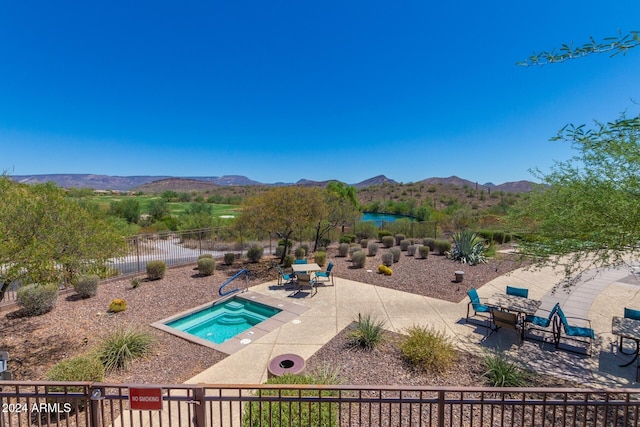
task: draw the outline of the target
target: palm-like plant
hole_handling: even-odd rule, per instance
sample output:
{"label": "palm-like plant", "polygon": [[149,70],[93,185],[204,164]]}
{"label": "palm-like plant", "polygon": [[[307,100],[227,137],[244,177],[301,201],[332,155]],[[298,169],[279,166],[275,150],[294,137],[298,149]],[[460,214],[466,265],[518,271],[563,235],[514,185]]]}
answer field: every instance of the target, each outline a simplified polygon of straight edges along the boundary
{"label": "palm-like plant", "polygon": [[485,252],[486,248],[483,239],[479,237],[476,233],[469,230],[464,230],[453,234],[453,241],[454,245],[450,255],[452,259],[471,265],[475,265],[486,262]]}

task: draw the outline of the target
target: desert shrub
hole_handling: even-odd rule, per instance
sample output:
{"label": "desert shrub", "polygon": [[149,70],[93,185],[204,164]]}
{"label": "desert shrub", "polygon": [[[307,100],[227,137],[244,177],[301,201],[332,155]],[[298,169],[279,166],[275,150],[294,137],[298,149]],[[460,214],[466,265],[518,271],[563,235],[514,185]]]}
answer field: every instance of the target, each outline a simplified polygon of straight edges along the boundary
{"label": "desert shrub", "polygon": [[117,313],[126,310],[127,306],[126,301],[123,299],[115,299],[110,302],[108,311],[113,313]]}
{"label": "desert shrub", "polygon": [[369,256],[374,256],[377,254],[379,247],[378,243],[374,241],[370,241],[367,246],[368,257]]}
{"label": "desert shrub", "polygon": [[477,233],[478,236],[484,239],[487,243],[491,243],[493,240],[494,235],[494,231],[492,230],[478,230]]}
{"label": "desert shrub", "polygon": [[385,248],[390,248],[394,245],[395,241],[394,237],[392,236],[383,236],[381,240],[382,243]]}
{"label": "desert shrub", "polygon": [[327,256],[326,252],[322,251],[315,251],[314,254],[313,259],[314,257],[314,262],[318,264],[320,267],[324,266],[326,262]]}
{"label": "desert shrub", "polygon": [[393,254],[389,251],[382,253],[381,260],[384,266],[391,266],[393,263]]}
{"label": "desert shrub", "polygon": [[125,328],[119,328],[104,338],[99,345],[97,351],[98,357],[107,372],[125,370],[132,361],[137,358],[142,357],[150,353],[155,343],[154,337],[148,332],[129,327]]}
{"label": "desert shrub", "polygon": [[412,243],[411,240],[410,240],[405,239],[400,241],[400,247],[401,251],[407,251],[408,248],[411,243]]}
{"label": "desert shrub", "polygon": [[278,245],[276,248],[275,252],[275,256],[279,258],[283,255],[285,250],[285,246],[283,245]]}
{"label": "desert shrub", "polygon": [[369,240],[367,239],[361,239],[360,242],[360,247],[364,249],[368,247]]}
{"label": "desert shrub", "polygon": [[369,313],[363,316],[359,314],[358,319],[353,326],[348,335],[350,343],[354,346],[360,347],[367,350],[373,350],[383,339],[385,321],[376,321]]}
{"label": "desert shrub", "polygon": [[380,264],[378,267],[378,272],[385,275],[389,276],[392,275],[393,271],[387,266],[383,264]]}
{"label": "desert shrub", "polygon": [[396,247],[393,247],[389,249],[390,252],[393,256],[393,261],[394,263],[399,262],[401,254],[401,252],[400,248]]}
{"label": "desert shrub", "polygon": [[235,253],[229,252],[227,253],[225,253],[224,256],[223,261],[225,265],[232,265],[234,262],[236,257]]}
{"label": "desert shrub", "polygon": [[212,258],[202,258],[198,260],[197,266],[199,274],[205,276],[209,276],[213,274],[215,270],[215,260]]}
{"label": "desert shrub", "polygon": [[283,262],[283,267],[285,268],[290,268],[294,261],[294,257],[292,255],[288,255],[284,257]]}
{"label": "desert shrub", "polygon": [[262,257],[264,253],[264,250],[262,246],[258,245],[254,245],[247,250],[247,256],[250,262],[256,263],[259,262]]}
{"label": "desert shrub", "polygon": [[[333,405],[329,402],[315,402],[301,405],[293,401],[285,401],[288,397],[307,396],[317,396],[317,391],[311,390],[283,389],[261,389],[261,395],[283,397],[283,401],[276,401],[269,403],[269,409],[265,410],[264,403],[258,401],[250,402],[243,415],[243,425],[248,426],[268,425],[277,426],[335,426],[338,419],[338,406]],[[333,384],[325,381],[331,381],[331,374],[320,377],[312,375],[299,375],[286,374],[274,377],[267,380],[266,384],[302,384],[306,385],[321,384]],[[337,396],[337,391],[328,390],[322,392],[323,396]]]}
{"label": "desert shrub", "polygon": [[305,255],[309,254],[309,245],[306,243],[301,243],[298,247],[304,249],[305,253]]}
{"label": "desert shrub", "polygon": [[352,265],[356,268],[364,268],[364,267],[366,263],[366,256],[364,252],[362,251],[357,251],[352,254]]}
{"label": "desert shrub", "polygon": [[435,240],[434,245],[434,249],[438,254],[443,255],[451,250],[452,245],[450,244],[452,243],[447,240]]}
{"label": "desert shrub", "polygon": [[362,249],[359,245],[355,244],[351,244],[349,248],[349,255],[352,256],[353,254],[354,253],[362,250]]}
{"label": "desert shrub", "polygon": [[148,261],[146,265],[147,278],[150,280],[158,280],[163,278],[165,274],[166,270],[166,262],[159,260],[153,261]]}
{"label": "desert shrub", "polygon": [[485,249],[484,241],[475,233],[467,230],[453,234],[454,246],[450,253],[450,257],[453,259],[469,265],[476,265],[480,263],[486,262]]}
{"label": "desert shrub", "polygon": [[403,234],[399,233],[394,236],[395,238],[395,244],[399,246],[401,241],[406,239],[406,236]]}
{"label": "desert shrub", "polygon": [[17,292],[17,302],[22,308],[24,312],[27,316],[34,316],[43,314],[49,312],[56,306],[59,293],[59,285],[51,282],[46,284],[31,284],[19,288]]}
{"label": "desert shrub", "polygon": [[401,343],[400,347],[403,354],[407,361],[414,366],[427,372],[432,372],[436,373],[445,371],[452,366],[456,355],[455,350],[444,332],[422,326],[415,325],[407,329],[408,337]]}
{"label": "desert shrub", "polygon": [[378,238],[381,242],[383,238],[387,236],[394,236],[392,235],[394,234],[387,230],[379,230],[378,233]]}
{"label": "desert shrub", "polygon": [[304,259],[307,253],[305,249],[301,247],[298,247],[294,252],[295,258],[298,259]]}
{"label": "desert shrub", "polygon": [[[105,370],[103,365],[99,359],[93,355],[85,355],[71,358],[59,362],[46,372],[45,377],[46,381],[79,381],[100,382],[104,381]],[[81,387],[76,391],[81,391]]]}
{"label": "desert shrub", "polygon": [[425,246],[429,247],[430,250],[433,251],[435,250],[435,240],[437,239],[431,238],[424,238],[422,244]]}
{"label": "desert shrub", "polygon": [[357,231],[355,232],[356,236],[360,239],[375,239],[377,236],[377,227],[373,221],[365,221],[357,223]]}
{"label": "desert shrub", "polygon": [[346,257],[349,252],[350,245],[347,243],[340,243],[338,249],[338,256],[341,257]]}
{"label": "desert shrub", "polygon": [[505,243],[506,236],[504,231],[499,230],[495,230],[493,234],[493,241],[497,243],[497,244],[501,244]]}
{"label": "desert shrub", "polygon": [[97,295],[98,286],[100,279],[98,275],[92,274],[94,275],[80,275],[74,287],[76,292],[80,297],[84,298],[88,298]]}
{"label": "desert shrub", "polygon": [[418,252],[420,256],[420,258],[426,259],[428,256],[430,252],[430,250],[429,246],[424,246],[424,245],[418,247]]}
{"label": "desert shrub", "polygon": [[527,372],[519,368],[512,362],[506,359],[504,355],[492,352],[487,352],[483,357],[483,361],[487,370],[483,375],[486,381],[490,386],[499,387],[526,387],[528,376]]}
{"label": "desert shrub", "polygon": [[342,235],[339,240],[340,243],[350,243],[348,244],[355,242],[357,237],[356,236],[355,234],[346,233]]}
{"label": "desert shrub", "polygon": [[139,278],[133,278],[131,281],[131,285],[134,289],[139,287],[141,282],[141,279]]}
{"label": "desert shrub", "polygon": [[416,252],[417,248],[417,245],[413,244],[412,244],[407,247],[407,256],[414,256]]}
{"label": "desert shrub", "polygon": [[201,254],[198,256],[198,260],[202,259],[207,258],[213,259],[213,255],[208,253],[203,253],[205,254]]}

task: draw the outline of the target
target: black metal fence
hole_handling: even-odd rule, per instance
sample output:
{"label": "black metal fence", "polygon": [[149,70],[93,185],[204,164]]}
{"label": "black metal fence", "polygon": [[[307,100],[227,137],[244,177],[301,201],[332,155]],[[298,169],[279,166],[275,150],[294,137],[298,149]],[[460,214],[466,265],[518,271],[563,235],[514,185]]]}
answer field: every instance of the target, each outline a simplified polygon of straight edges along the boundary
{"label": "black metal fence", "polygon": [[56,426],[119,427],[145,426],[149,427],[284,426],[436,426],[440,427],[515,426],[565,426],[616,427],[639,425],[640,390],[634,389],[466,388],[445,387],[433,388],[401,386],[244,385],[135,385],[84,383],[24,382],[0,382],[0,427]]}

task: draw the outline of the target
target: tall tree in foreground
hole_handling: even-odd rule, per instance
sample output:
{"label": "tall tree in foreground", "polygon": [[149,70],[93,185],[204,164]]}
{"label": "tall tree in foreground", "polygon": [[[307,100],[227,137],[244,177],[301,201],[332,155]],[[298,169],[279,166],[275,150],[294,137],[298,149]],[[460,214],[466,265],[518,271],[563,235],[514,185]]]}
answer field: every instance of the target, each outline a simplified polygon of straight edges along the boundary
{"label": "tall tree in foreground", "polygon": [[[326,215],[327,209],[323,193],[321,189],[293,186],[276,187],[246,201],[237,223],[238,226],[256,230],[260,230],[275,234],[284,241],[285,247],[289,247],[291,238],[295,232],[314,225]],[[287,251],[284,251],[280,261],[283,261]]]}
{"label": "tall tree in foreground", "polygon": [[315,237],[314,250],[317,250],[322,240],[326,238],[331,230],[337,227],[343,227],[346,225],[352,225],[361,216],[358,206],[356,195],[355,187],[346,185],[340,182],[332,182],[327,185],[325,192],[325,198],[327,209],[326,215],[319,220],[315,227]]}
{"label": "tall tree in foreground", "polygon": [[29,186],[17,183],[4,176],[0,176],[0,300],[2,300],[10,284],[17,280],[22,284],[70,281],[78,273],[87,268],[103,268],[109,258],[125,255],[126,250],[125,239],[116,233],[103,221],[94,217],[75,201],[65,196],[64,191],[51,183]]}
{"label": "tall tree in foreground", "polygon": [[[619,265],[631,257],[640,255],[640,141],[640,118],[623,115],[616,120],[606,123],[596,122],[593,127],[567,125],[552,139],[571,143],[577,154],[569,161],[556,163],[550,174],[535,173],[543,184],[536,189],[525,203],[520,203],[508,218],[515,231],[524,233],[525,237],[521,248],[524,254],[532,256],[541,264],[563,265],[568,276],[588,266]],[[594,40],[580,47],[564,46],[558,51],[535,54],[519,65],[542,65],[561,62],[597,53],[625,54],[640,43],[640,33],[636,31],[599,42]]]}

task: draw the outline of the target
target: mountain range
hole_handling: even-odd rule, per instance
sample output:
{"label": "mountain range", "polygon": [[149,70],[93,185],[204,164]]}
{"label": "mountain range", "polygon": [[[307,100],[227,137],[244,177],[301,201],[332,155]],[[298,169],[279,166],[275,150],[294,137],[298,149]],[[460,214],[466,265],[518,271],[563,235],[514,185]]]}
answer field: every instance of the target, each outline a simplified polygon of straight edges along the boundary
{"label": "mountain range", "polygon": [[[325,187],[329,182],[338,180],[317,181],[302,179],[294,183],[263,183],[238,175],[226,175],[218,177],[183,177],[161,176],[116,176],[89,174],[42,174],[40,175],[16,175],[10,176],[14,181],[30,184],[53,182],[57,185],[64,188],[89,188],[97,190],[113,190],[124,191],[142,189],[149,191],[149,187],[170,189],[175,183],[189,180],[196,188],[202,185],[227,186],[272,186],[295,185]],[[431,185],[451,185],[481,189],[488,189],[516,193],[530,191],[534,184],[530,181],[523,180],[496,185],[492,183],[480,184],[455,176],[444,178],[433,177],[424,179],[419,182]],[[383,175],[379,175],[360,182],[349,184],[359,189],[376,185],[391,184],[399,183]]]}

